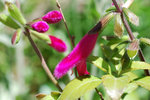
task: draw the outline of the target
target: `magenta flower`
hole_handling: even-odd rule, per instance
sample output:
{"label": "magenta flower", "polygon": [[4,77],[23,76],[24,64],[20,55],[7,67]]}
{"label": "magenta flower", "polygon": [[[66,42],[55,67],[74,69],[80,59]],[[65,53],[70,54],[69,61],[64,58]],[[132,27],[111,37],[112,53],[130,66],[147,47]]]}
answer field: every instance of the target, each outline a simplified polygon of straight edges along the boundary
{"label": "magenta flower", "polygon": [[86,64],[86,60],[87,58],[91,53],[96,43],[97,37],[98,37],[98,33],[95,34],[87,34],[83,37],[70,54],[66,57],[57,65],[55,70],[54,73],[55,77],[59,79],[60,78],[64,75],[71,69],[76,66],[77,66],[77,70],[79,75],[81,76],[82,75],[86,75],[90,73],[87,71]]}
{"label": "magenta flower", "polygon": [[66,46],[65,42],[64,42],[60,39],[54,36],[50,35],[49,36],[49,37],[51,41],[50,45],[49,43],[48,45],[55,49],[56,51],[61,52],[65,52],[67,50],[67,46]]}
{"label": "magenta flower", "polygon": [[33,29],[37,31],[38,32],[44,33],[45,32],[49,30],[49,26],[46,22],[42,21],[37,21],[39,22],[35,22],[35,23],[31,25]]}
{"label": "magenta flower", "polygon": [[62,15],[59,11],[51,11],[49,12],[44,16],[41,18],[48,23],[53,24],[53,23],[57,23],[62,20],[63,16]]}

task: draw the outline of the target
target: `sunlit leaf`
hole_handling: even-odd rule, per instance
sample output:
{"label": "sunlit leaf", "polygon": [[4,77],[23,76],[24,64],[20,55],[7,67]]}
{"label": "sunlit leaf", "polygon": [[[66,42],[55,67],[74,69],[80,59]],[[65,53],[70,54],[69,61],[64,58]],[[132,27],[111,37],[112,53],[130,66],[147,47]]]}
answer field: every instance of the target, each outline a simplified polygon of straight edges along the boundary
{"label": "sunlit leaf", "polygon": [[88,57],[87,61],[93,64],[97,67],[104,71],[104,72],[111,73],[111,69],[109,65],[106,61],[103,60],[103,58],[94,56],[89,56],[91,57]]}
{"label": "sunlit leaf", "polygon": [[119,100],[119,99],[123,93],[124,89],[127,88],[127,84],[128,85],[130,81],[128,77],[127,76],[119,77],[117,78],[111,75],[106,75],[102,77],[102,82],[104,86],[105,87],[108,94],[113,100]]}
{"label": "sunlit leaf", "polygon": [[86,93],[87,92],[95,88],[99,85],[101,84],[101,79],[98,78],[93,76],[84,76],[76,78],[73,80],[68,84],[67,85],[64,89],[64,90],[61,95],[59,99],[57,100],[75,100]]}
{"label": "sunlit leaf", "polygon": [[124,89],[124,93],[130,93],[136,89],[137,87],[138,89],[138,85],[134,82],[129,84],[128,83],[127,88]]}
{"label": "sunlit leaf", "polygon": [[146,76],[148,77],[145,77],[136,81],[137,84],[146,89],[150,90],[150,76]]}
{"label": "sunlit leaf", "polygon": [[150,64],[146,63],[147,62],[137,61],[132,61],[128,67],[126,69],[122,70],[122,74],[123,73],[130,71],[142,69],[150,69]]}
{"label": "sunlit leaf", "polygon": [[131,72],[128,72],[123,74],[124,76],[128,76],[130,80],[131,81],[139,77],[135,74]]}
{"label": "sunlit leaf", "polygon": [[150,39],[146,38],[140,38],[140,42],[144,43],[150,46]]}

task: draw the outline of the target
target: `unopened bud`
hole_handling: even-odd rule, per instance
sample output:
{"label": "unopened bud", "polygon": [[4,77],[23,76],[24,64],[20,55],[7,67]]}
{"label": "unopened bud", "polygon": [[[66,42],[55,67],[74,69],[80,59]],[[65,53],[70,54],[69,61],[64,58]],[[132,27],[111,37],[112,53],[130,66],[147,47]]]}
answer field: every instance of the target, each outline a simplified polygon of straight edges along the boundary
{"label": "unopened bud", "polygon": [[121,37],[122,36],[124,31],[124,27],[121,19],[120,13],[117,13],[115,17],[115,23],[114,28],[114,32],[116,36]]}
{"label": "unopened bud", "polygon": [[49,12],[44,16],[41,18],[48,23],[52,24],[57,23],[62,20],[63,16],[62,16],[61,12],[57,11],[51,11]]}
{"label": "unopened bud", "polygon": [[6,6],[7,4],[8,10],[9,12],[12,17],[23,25],[26,24],[26,21],[21,12],[17,7],[17,6],[9,2],[5,2]]}
{"label": "unopened bud", "polygon": [[139,26],[139,17],[137,16],[132,12],[128,9],[127,8],[123,8],[124,13],[126,14],[128,18],[131,23],[137,26]]}
{"label": "unopened bud", "polygon": [[131,44],[129,45],[127,49],[127,53],[130,59],[132,59],[137,55],[139,48],[139,40],[133,40]]}
{"label": "unopened bud", "polygon": [[7,26],[15,29],[21,28],[20,27],[11,17],[4,14],[0,14],[0,22],[1,22]]}
{"label": "unopened bud", "polygon": [[31,34],[39,39],[44,41],[48,43],[51,43],[51,40],[50,40],[48,35],[40,33],[36,31],[32,30],[30,30]]}
{"label": "unopened bud", "polygon": [[37,21],[39,22],[36,22],[31,25],[33,29],[37,31],[38,32],[44,33],[45,32],[49,30],[49,26],[46,22],[42,21]]}
{"label": "unopened bud", "polygon": [[14,45],[18,43],[20,39],[22,30],[21,29],[17,29],[13,35],[11,41],[12,45]]}

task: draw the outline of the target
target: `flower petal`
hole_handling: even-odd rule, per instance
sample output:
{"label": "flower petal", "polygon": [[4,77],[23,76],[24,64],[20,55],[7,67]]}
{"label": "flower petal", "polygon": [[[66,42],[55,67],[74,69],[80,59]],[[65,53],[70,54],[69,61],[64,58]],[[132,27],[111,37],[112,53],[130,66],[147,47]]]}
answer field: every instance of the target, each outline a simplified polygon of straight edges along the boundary
{"label": "flower petal", "polygon": [[98,35],[98,33],[94,34],[86,34],[82,39],[76,46],[70,54],[66,57],[57,65],[55,70],[54,73],[55,77],[59,79],[60,78],[68,72],[66,71],[68,71],[79,63],[82,61],[80,60],[85,60],[91,53],[95,45]]}
{"label": "flower petal", "polygon": [[86,59],[83,60],[79,63],[77,65],[77,71],[79,75],[80,76],[87,75],[91,74],[87,71]]}
{"label": "flower petal", "polygon": [[67,46],[66,46],[65,42],[64,42],[60,39],[54,36],[50,35],[49,36],[49,37],[51,41],[50,45],[49,43],[48,45],[55,49],[56,51],[61,52],[65,52],[67,50]]}

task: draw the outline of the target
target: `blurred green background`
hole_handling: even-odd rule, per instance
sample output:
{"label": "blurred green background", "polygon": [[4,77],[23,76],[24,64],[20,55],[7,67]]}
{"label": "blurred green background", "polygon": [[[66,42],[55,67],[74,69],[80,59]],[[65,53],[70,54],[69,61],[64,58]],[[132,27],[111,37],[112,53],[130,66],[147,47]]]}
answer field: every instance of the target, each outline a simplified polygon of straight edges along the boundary
{"label": "blurred green background", "polygon": [[[9,28],[0,23],[0,100],[36,100],[35,95],[39,93],[44,93],[48,94],[52,91],[57,91],[57,89],[51,82],[42,68],[40,61],[27,39],[23,34],[20,43],[15,46],[11,46],[11,36],[15,30]],[[105,10],[111,6],[111,0],[60,0],[61,5],[69,28],[70,33],[75,37],[75,44],[77,44],[82,37],[94,26],[105,13]],[[59,37],[66,42],[68,46],[68,50],[64,53],[58,53],[43,42],[36,39],[34,39],[43,54],[50,69],[53,71],[58,62],[70,52],[72,48],[64,25],[62,21],[60,23],[56,24],[50,26],[49,34]],[[28,22],[34,19],[42,16],[49,11],[54,10],[58,10],[55,0],[20,0],[21,5],[21,9]],[[139,33],[137,37],[145,37],[150,38],[150,0],[135,0],[130,8],[140,19],[140,26],[136,27],[131,25],[132,30]],[[125,100],[150,100],[150,92],[140,87],[126,97]],[[106,43],[101,37],[105,35],[113,35],[113,20],[99,37],[97,43],[93,52],[93,55],[102,56],[102,54],[99,43]],[[96,68],[95,66],[88,64],[88,69],[91,74],[96,76],[101,77],[104,73]],[[99,96],[94,92],[96,91],[92,91],[83,96],[84,100],[99,100]],[[72,77],[70,71],[69,74],[59,80],[60,85],[64,88],[69,81],[69,80],[74,78],[73,74]],[[150,63],[150,54],[149,56],[150,47],[144,45],[140,45],[143,51],[146,59],[146,62]],[[4,2],[6,0],[0,0],[0,13],[8,13],[5,9]],[[106,100],[110,100],[104,89],[102,85],[100,85],[99,89],[104,95]],[[144,71],[136,71],[137,75],[142,76],[144,75]],[[15,2],[15,0],[9,0],[7,1]]]}

